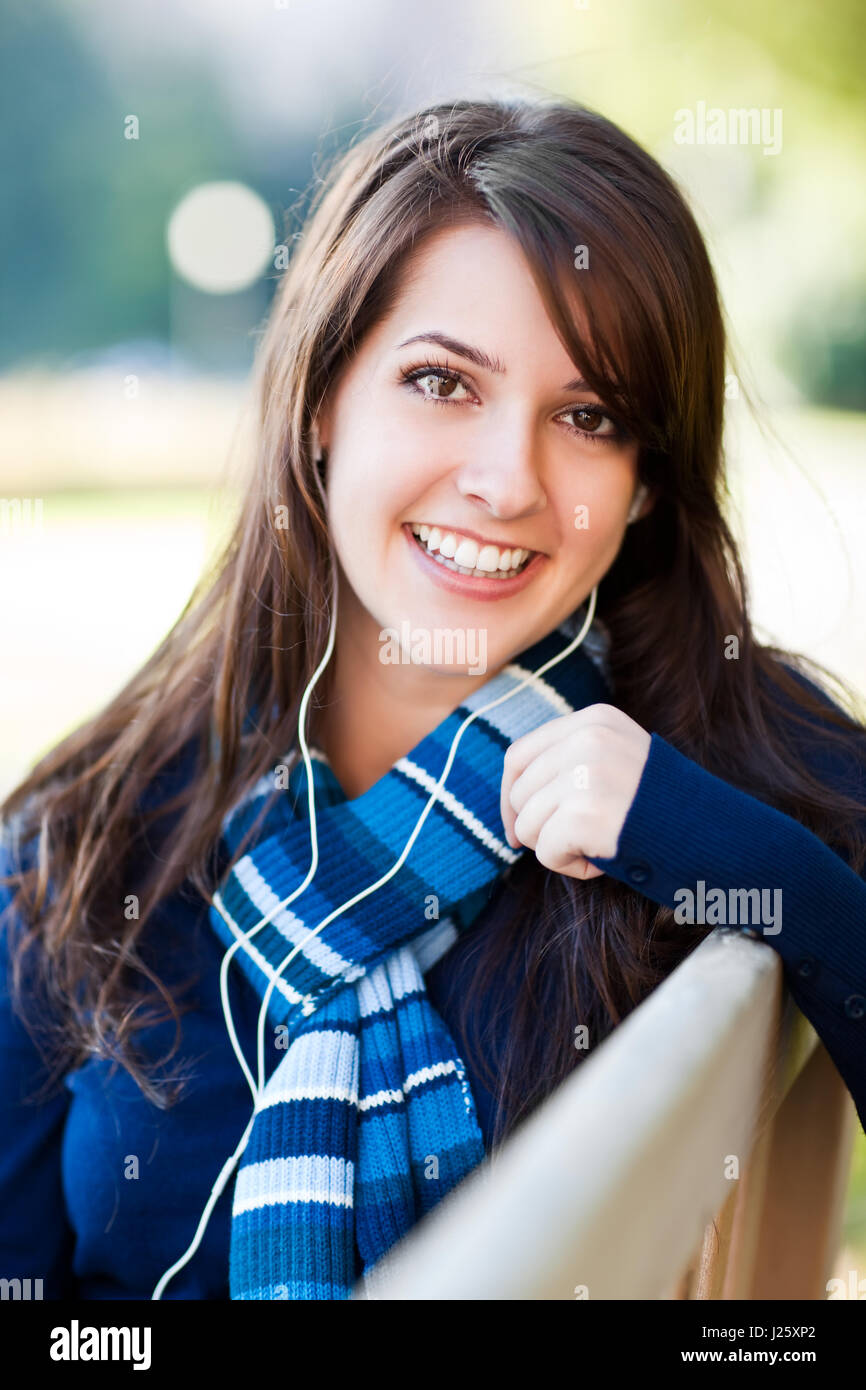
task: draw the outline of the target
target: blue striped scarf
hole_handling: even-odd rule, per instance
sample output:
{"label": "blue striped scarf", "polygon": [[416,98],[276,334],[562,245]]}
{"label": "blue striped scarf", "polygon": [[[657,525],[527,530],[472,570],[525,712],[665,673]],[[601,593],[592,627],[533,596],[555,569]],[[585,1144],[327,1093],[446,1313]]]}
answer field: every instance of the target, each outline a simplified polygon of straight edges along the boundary
{"label": "blue striped scarf", "polygon": [[[266,1018],[281,1059],[262,1089],[235,1182],[230,1247],[231,1299],[346,1299],[360,1274],[367,1297],[375,1297],[376,1262],[484,1158],[484,1146],[469,1083],[452,1037],[427,997],[423,974],[480,912],[496,879],[525,852],[511,850],[504,838],[499,803],[504,755],[510,743],[552,718],[610,697],[594,658],[585,653],[597,631],[566,659],[465,728],[447,777],[400,871],[371,894],[342,912],[317,935],[308,936],[328,916],[388,872],[399,858],[445,766],[453,738],[469,714],[504,694],[566,646],[576,630],[573,617],[487,681],[362,796],[348,801],[322,753],[312,762],[319,850],[317,872],[308,887],[236,951],[235,958],[261,998],[274,980]],[[265,778],[226,818],[222,837],[231,855],[270,797],[271,804],[248,849],[219,890],[222,912],[210,907],[212,926],[226,946],[249,931],[303,883],[312,863],[305,766],[299,757],[275,801],[273,775]],[[309,937],[279,974],[287,953]]]}

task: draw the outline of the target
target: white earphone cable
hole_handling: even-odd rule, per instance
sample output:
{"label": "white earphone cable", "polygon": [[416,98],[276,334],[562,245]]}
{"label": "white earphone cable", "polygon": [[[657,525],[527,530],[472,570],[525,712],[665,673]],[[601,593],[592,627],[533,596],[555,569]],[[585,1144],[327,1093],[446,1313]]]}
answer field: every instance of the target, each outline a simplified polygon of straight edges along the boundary
{"label": "white earphone cable", "polygon": [[[313,773],[304,727],[309,698],[333,651],[336,633],[336,590],[335,586],[329,638],[325,653],[304,692],[298,713],[298,739],[306,769],[312,852],[310,867],[304,880],[286,899],[274,905],[266,915],[244,934],[238,936],[238,929],[225,909],[218,891],[211,901],[236,938],[224,954],[220,970],[220,995],[226,1026],[232,1047],[252,1093],[254,1109],[237,1147],[220,1171],[201,1216],[194,1238],[185,1252],[160,1278],[151,1297],[158,1301],[171,1278],[192,1258],[199,1246],[213,1210],[248,1141],[264,1089],[264,1023],[273,990],[286,967],[307,942],[345,911],[375,891],[397,873],[408,855],[450,771],[458,744],[465,730],[473,720],[505,701],[573,652],[583,641],[594,619],[597,597],[597,585],[591,591],[584,621],[578,633],[562,651],[525,677],[509,691],[469,714],[454,736],[444,768],[400,856],[386,874],[333,911],[303,937],[285,957],[276,971],[271,971],[262,957],[258,963],[271,977],[260,1008],[257,1029],[257,1083],[253,1078],[237,1037],[228,996],[228,968],[235,953],[242,946],[246,948],[251,938],[300,895],[314,878],[318,865],[318,850]],[[312,998],[307,995],[302,1001],[302,1012],[309,1014],[314,1006]]]}

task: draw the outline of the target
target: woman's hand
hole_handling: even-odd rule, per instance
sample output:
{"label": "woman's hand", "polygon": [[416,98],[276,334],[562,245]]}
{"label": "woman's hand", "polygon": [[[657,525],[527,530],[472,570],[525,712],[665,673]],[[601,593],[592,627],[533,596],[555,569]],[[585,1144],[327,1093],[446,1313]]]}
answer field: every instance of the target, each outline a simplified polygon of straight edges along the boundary
{"label": "woman's hand", "polygon": [[555,718],[512,743],[506,751],[501,791],[501,814],[507,842],[516,849],[521,843],[534,851],[540,863],[551,870],[582,880],[600,876],[604,871],[589,863],[587,857],[614,857],[626,815],[635,796],[650,749],[651,736],[622,711],[608,704],[595,704],[565,716]]}

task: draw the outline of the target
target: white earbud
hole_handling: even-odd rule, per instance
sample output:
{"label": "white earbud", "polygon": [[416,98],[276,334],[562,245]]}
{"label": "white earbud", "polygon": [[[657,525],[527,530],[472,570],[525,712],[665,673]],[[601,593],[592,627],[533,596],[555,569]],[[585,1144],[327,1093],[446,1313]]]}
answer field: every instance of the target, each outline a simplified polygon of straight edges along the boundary
{"label": "white earbud", "polygon": [[629,511],[627,518],[627,524],[630,524],[637,520],[640,509],[647,495],[647,487],[643,484],[639,484],[635,492]]}
{"label": "white earbud", "polygon": [[310,431],[310,437],[313,459],[316,464],[320,463],[322,459],[322,454],[319,433],[317,423],[313,422]]}

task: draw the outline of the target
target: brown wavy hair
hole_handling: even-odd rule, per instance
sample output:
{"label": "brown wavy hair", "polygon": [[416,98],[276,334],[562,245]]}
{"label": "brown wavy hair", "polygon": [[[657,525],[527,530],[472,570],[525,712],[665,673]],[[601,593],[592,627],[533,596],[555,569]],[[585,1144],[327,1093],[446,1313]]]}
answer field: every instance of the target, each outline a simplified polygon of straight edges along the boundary
{"label": "brown wavy hair", "polygon": [[[332,607],[333,558],[320,475],[311,453],[310,428],[344,364],[399,294],[402,274],[426,234],[468,221],[491,223],[517,239],[564,345],[588,382],[640,442],[639,475],[656,496],[650,514],[627,530],[620,552],[599,586],[598,615],[609,633],[612,702],[709,770],[798,819],[859,869],[864,860],[863,803],[818,780],[811,757],[863,747],[854,695],[835,682],[840,709],[796,674],[834,681],[814,664],[757,643],[750,627],[743,573],[725,516],[722,434],[726,355],[723,319],[711,264],[695,221],[672,179],[630,137],[601,115],[569,102],[464,100],[419,111],[359,137],[318,188],[257,349],[257,431],[249,478],[231,538],[159,648],[110,703],[39,762],[0,810],[37,856],[13,875],[15,1007],[40,999],[41,1043],[59,1075],[94,1054],[118,1060],[157,1106],[171,1105],[182,1088],[157,1081],[133,1043],[144,1024],[173,1016],[177,1049],[183,990],[170,994],[140,953],[141,935],[156,905],[185,882],[208,898],[215,886],[215,847],[226,810],[295,744],[299,699],[326,650]],[[607,876],[583,882],[550,872],[528,852],[498,886],[497,927],[475,953],[473,986],[461,1003],[476,1060],[498,1095],[496,1140],[500,1140],[584,1058],[573,1047],[575,1023],[587,1024],[593,1048],[711,929],[676,926],[671,912]],[[476,1028],[474,1003],[506,961],[519,989],[503,1049]],[[170,769],[192,748],[191,774],[167,796]],[[585,323],[581,337],[566,307],[576,287]],[[317,686],[310,718],[328,699],[330,666]],[[574,250],[588,245],[590,266],[574,275]],[[123,906],[131,893],[139,899],[139,916],[128,918]],[[725,642],[738,637],[739,659],[725,660]]]}

